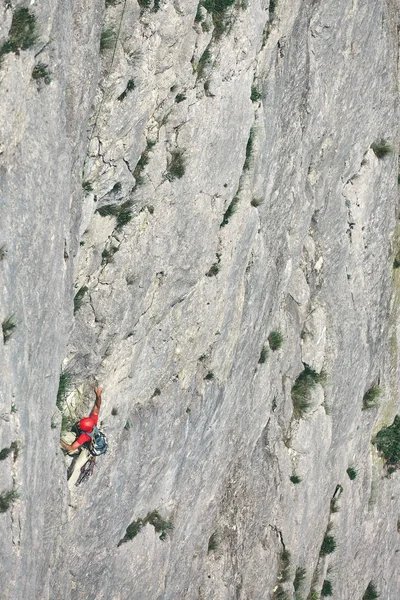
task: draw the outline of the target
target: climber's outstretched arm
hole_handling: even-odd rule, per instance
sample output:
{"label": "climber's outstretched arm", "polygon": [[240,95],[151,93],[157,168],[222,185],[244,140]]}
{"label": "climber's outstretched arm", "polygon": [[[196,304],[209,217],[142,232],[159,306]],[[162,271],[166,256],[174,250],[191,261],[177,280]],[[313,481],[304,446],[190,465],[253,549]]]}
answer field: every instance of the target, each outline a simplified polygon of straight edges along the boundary
{"label": "climber's outstretched arm", "polygon": [[102,387],[95,387],[94,390],[96,397],[95,403],[92,411],[91,414],[96,414],[98,415],[100,410],[102,398],[101,397],[102,391]]}
{"label": "climber's outstretched arm", "polygon": [[73,451],[77,449],[82,445],[76,441],[72,444],[69,444],[65,442],[65,441],[61,439],[60,442],[60,446],[61,444],[62,448],[69,452]]}

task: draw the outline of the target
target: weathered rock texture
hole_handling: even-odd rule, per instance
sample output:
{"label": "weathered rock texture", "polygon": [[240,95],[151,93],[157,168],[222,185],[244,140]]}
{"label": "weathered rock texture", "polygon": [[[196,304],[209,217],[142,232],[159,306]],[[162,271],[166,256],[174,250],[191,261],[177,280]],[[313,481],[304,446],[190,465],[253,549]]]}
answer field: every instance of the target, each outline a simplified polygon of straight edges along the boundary
{"label": "weathered rock texture", "polygon": [[[398,0],[238,2],[221,14],[182,0],[137,4],[136,0],[56,2],[51,0],[29,6],[36,16],[39,39],[32,48],[4,55],[0,71],[0,130],[1,240],[7,252],[0,264],[2,321],[14,314],[16,328],[1,349],[1,449],[18,440],[20,450],[0,462],[0,493],[16,488],[20,496],[1,517],[0,579],[5,600],[250,600],[319,597],[324,580],[331,581],[335,600],[361,599],[371,579],[384,599],[399,598],[399,473],[390,476],[370,440],[399,410],[398,297],[399,275],[392,265],[397,252],[398,184]],[[84,416],[92,405],[94,381],[105,385],[101,418],[111,446],[88,483],[68,493],[65,463],[59,445],[61,415],[55,402],[61,367],[72,374],[73,386],[62,407],[65,415]],[[312,390],[308,410],[301,416],[293,405],[291,390],[305,363],[327,379]],[[149,523],[131,541],[119,545],[128,525],[155,510],[174,527],[163,542]],[[0,42],[7,39],[15,6],[2,0]],[[364,393],[376,384],[383,390],[378,407],[362,410]],[[282,346],[259,359],[272,330],[283,334]],[[49,66],[51,84],[30,77],[38,60]],[[379,160],[370,145],[384,137],[394,150]],[[326,557],[319,553],[328,528],[337,548]],[[301,585],[293,587],[297,566],[306,569]],[[291,552],[287,569],[280,559],[284,550]],[[358,472],[352,481],[345,472],[350,466]]]}

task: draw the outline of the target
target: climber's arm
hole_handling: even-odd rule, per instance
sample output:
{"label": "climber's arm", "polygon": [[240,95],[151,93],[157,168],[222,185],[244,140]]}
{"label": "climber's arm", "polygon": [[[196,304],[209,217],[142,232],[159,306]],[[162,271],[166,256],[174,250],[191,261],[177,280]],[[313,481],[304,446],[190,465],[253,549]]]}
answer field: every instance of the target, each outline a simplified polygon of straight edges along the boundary
{"label": "climber's arm", "polygon": [[61,444],[62,448],[69,452],[73,451],[79,448],[82,445],[77,441],[73,442],[73,444],[69,444],[65,442],[65,441],[61,439],[60,442],[60,446]]}
{"label": "climber's arm", "polygon": [[96,414],[98,415],[100,410],[102,398],[101,397],[102,391],[102,387],[95,387],[94,389],[96,397],[95,403],[91,414]]}

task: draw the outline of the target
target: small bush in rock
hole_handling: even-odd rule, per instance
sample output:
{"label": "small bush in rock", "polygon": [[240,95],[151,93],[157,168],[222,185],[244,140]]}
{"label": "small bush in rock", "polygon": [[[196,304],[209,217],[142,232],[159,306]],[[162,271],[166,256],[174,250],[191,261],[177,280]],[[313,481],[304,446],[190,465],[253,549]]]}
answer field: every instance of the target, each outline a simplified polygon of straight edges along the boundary
{"label": "small bush in rock", "polygon": [[12,453],[18,454],[18,446],[17,442],[12,442],[10,446],[11,447],[6,447],[1,450],[0,453],[0,461],[4,460]]}
{"label": "small bush in rock", "polygon": [[2,321],[2,326],[3,340],[4,344],[6,344],[12,336],[14,331],[16,328],[16,323],[14,318],[14,314]]}
{"label": "small bush in rock", "polygon": [[100,52],[103,53],[107,50],[113,49],[115,47],[116,41],[116,34],[114,30],[110,28],[103,30],[101,35],[100,42]]}
{"label": "small bush in rock", "polygon": [[355,468],[351,467],[349,467],[346,471],[347,474],[350,479],[350,480],[354,480],[357,476],[357,472]]}
{"label": "small bush in rock", "polygon": [[35,80],[40,80],[42,79],[47,86],[51,83],[51,75],[49,71],[48,70],[48,65],[44,63],[40,62],[38,62],[35,66],[32,71],[32,78]]}
{"label": "small bush in rock", "polygon": [[269,353],[268,346],[264,345],[261,351],[260,356],[258,362],[260,364],[262,364],[266,362]]}
{"label": "small bush in rock", "polygon": [[221,228],[227,225],[232,215],[236,212],[239,201],[239,196],[235,195],[224,214],[223,219],[220,225]]}
{"label": "small bush in rock", "polygon": [[385,458],[387,467],[396,467],[400,466],[400,419],[399,415],[395,415],[392,425],[382,428],[377,434],[374,441],[378,451],[382,452]]}
{"label": "small bush in rock", "polygon": [[272,351],[276,351],[276,350],[280,349],[283,343],[283,336],[280,331],[276,330],[270,333],[268,337],[269,344]]}
{"label": "small bush in rock", "polygon": [[118,101],[122,101],[125,99],[129,92],[133,91],[135,88],[135,81],[132,79],[130,79],[127,84],[127,86],[125,90],[118,97]]}
{"label": "small bush in rock", "polygon": [[302,567],[297,567],[296,570],[295,577],[293,583],[294,590],[297,592],[300,588],[306,576],[306,569]]}
{"label": "small bush in rock", "polygon": [[0,513],[4,513],[5,512],[9,509],[11,504],[16,501],[19,497],[17,491],[13,489],[0,495]]}
{"label": "small bush in rock", "polygon": [[59,410],[61,410],[63,401],[68,394],[71,390],[72,386],[72,373],[67,369],[60,373],[58,390],[57,395],[56,405]]}
{"label": "small bush in rock", "polygon": [[290,481],[294,484],[298,484],[302,481],[300,477],[294,474],[290,477]]}
{"label": "small bush in rock", "polygon": [[363,398],[363,409],[367,409],[375,407],[378,405],[378,400],[382,392],[381,388],[379,386],[375,385],[376,386],[371,387],[365,394]]}
{"label": "small bush in rock", "polygon": [[333,590],[331,581],[327,580],[324,580],[323,585],[321,591],[321,596],[323,597],[332,596]]}
{"label": "small bush in rock", "polygon": [[208,544],[208,552],[215,551],[218,547],[219,544],[218,539],[216,532],[215,532],[210,536]]}
{"label": "small bush in rock", "polygon": [[376,600],[380,595],[377,591],[375,586],[371,580],[362,598],[362,600]]}
{"label": "small bush in rock", "polygon": [[178,150],[171,152],[171,156],[169,162],[167,170],[166,178],[171,181],[182,178],[185,172],[185,165],[184,154],[182,150]]}
{"label": "small bush in rock", "polygon": [[157,533],[160,533],[159,539],[163,541],[166,539],[167,533],[173,529],[172,523],[163,519],[157,510],[148,513],[144,519],[140,518],[134,521],[127,527],[125,535],[118,543],[117,547],[131,540],[138,535],[144,526],[148,523],[152,525]]}
{"label": "small bush in rock", "polygon": [[80,309],[83,303],[83,301],[84,297],[88,290],[88,286],[82,286],[75,295],[74,300],[74,315]]}
{"label": "small bush in rock", "polygon": [[306,364],[304,369],[297,378],[291,390],[291,394],[293,405],[293,413],[296,418],[300,418],[306,414],[309,410],[311,405],[311,392],[317,384],[324,384],[326,377],[324,372],[318,373]]}
{"label": "small bush in rock", "polygon": [[246,156],[245,161],[243,166],[243,170],[249,170],[252,164],[253,157],[254,153],[255,128],[253,126],[250,131],[249,136],[246,147]]}
{"label": "small bush in rock", "polygon": [[186,100],[186,95],[184,93],[180,93],[176,95],[175,100],[176,103],[179,103],[185,100]]}
{"label": "small bush in rock", "polygon": [[3,245],[1,246],[0,247],[0,262],[3,261],[7,253],[6,247],[7,246]]}
{"label": "small bush in rock", "polygon": [[221,268],[219,263],[214,263],[206,274],[207,278],[208,277],[216,276],[219,273],[220,269]]}
{"label": "small bush in rock", "polygon": [[85,194],[86,195],[87,195],[93,191],[93,187],[91,183],[88,181],[83,181],[82,184],[82,188]]}
{"label": "small bush in rock", "polygon": [[19,8],[14,11],[8,38],[0,48],[0,64],[4,55],[11,52],[17,53],[21,50],[26,50],[32,47],[36,42],[38,38],[36,30],[36,18],[34,14],[30,12],[28,8]]}
{"label": "small bush in rock", "polygon": [[371,148],[379,160],[380,159],[381,159],[393,152],[393,149],[391,145],[383,138],[371,144]]}
{"label": "small bush in rock", "polygon": [[262,99],[263,98],[263,94],[262,93],[257,86],[253,85],[251,88],[251,94],[250,98],[252,102],[256,102]]}
{"label": "small bush in rock", "polygon": [[211,372],[208,372],[204,378],[205,380],[210,381],[214,379],[214,373],[210,371]]}
{"label": "small bush in rock", "polygon": [[320,551],[320,555],[323,556],[330,554],[334,552],[336,548],[336,541],[334,537],[330,535],[325,535]]}
{"label": "small bush in rock", "polygon": [[285,549],[281,553],[280,558],[278,578],[279,582],[282,583],[286,582],[290,580],[290,567],[291,555],[289,551]]}

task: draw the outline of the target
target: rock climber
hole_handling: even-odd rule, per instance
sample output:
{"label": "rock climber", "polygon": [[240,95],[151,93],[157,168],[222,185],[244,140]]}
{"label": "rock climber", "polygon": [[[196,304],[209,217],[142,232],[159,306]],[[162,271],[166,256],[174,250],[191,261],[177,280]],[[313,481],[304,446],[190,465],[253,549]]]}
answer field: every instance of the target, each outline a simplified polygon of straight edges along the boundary
{"label": "rock climber", "polygon": [[101,401],[102,387],[95,387],[94,390],[96,397],[95,403],[89,417],[84,418],[79,421],[78,426],[80,433],[77,438],[73,432],[69,432],[64,435],[64,439],[60,440],[61,447],[74,457],[68,469],[67,476],[69,489],[73,490],[79,477],[81,468],[83,467],[91,455],[86,443],[90,441],[93,428],[98,422],[98,417],[101,405]]}
{"label": "rock climber", "polygon": [[62,439],[60,441],[62,448],[69,452],[74,452],[83,446],[83,445],[91,440],[91,433],[94,427],[98,422],[98,417],[101,405],[102,397],[101,399],[102,387],[95,387],[94,390],[96,397],[94,405],[89,417],[82,418],[78,423],[78,427],[81,432],[80,434],[73,443],[68,443]]}

